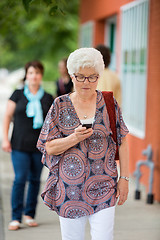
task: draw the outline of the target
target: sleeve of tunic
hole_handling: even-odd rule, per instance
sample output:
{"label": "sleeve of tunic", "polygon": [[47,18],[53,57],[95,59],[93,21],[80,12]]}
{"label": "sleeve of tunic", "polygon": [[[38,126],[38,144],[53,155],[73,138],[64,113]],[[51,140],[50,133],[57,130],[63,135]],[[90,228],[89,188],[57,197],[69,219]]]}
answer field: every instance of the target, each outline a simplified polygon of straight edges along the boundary
{"label": "sleeve of tunic", "polygon": [[122,138],[124,138],[129,132],[127,127],[123,119],[121,110],[115,98],[114,99],[115,104],[116,120],[116,124],[117,134],[117,138],[118,146],[120,146],[122,142]]}
{"label": "sleeve of tunic", "polygon": [[55,165],[57,165],[61,158],[63,154],[57,155],[48,155],[46,151],[46,147],[45,146],[47,141],[50,141],[54,139],[61,138],[63,137],[62,133],[60,132],[58,128],[59,110],[58,103],[57,99],[55,99],[48,112],[41,130],[37,144],[37,147],[42,154],[42,162],[50,171],[51,173],[54,169]]}

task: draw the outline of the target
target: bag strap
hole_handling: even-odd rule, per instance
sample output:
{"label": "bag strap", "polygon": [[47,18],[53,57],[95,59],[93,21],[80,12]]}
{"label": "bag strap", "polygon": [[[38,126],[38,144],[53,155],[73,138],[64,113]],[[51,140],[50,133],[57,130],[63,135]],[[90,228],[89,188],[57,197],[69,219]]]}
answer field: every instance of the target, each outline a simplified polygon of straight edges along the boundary
{"label": "bag strap", "polygon": [[113,96],[113,92],[109,91],[102,91],[103,96],[104,98],[108,113],[109,117],[110,125],[113,135],[113,139],[116,143],[116,151],[115,160],[119,160],[119,156],[118,145],[117,137],[116,120],[116,116],[114,100]]}

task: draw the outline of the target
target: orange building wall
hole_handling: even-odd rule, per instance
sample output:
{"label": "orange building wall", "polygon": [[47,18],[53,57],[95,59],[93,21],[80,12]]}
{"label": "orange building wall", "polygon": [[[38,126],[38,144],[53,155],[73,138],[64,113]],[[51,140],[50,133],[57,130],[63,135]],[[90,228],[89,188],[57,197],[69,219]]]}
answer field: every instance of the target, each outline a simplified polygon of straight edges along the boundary
{"label": "orange building wall", "polygon": [[[159,65],[160,49],[159,45],[160,43],[160,25],[156,23],[160,22],[160,0],[150,0],[150,18],[149,27],[148,60],[148,72],[147,95],[147,100],[146,123],[146,136],[144,140],[139,139],[130,135],[129,137],[130,155],[130,170],[132,174],[135,169],[135,165],[138,159],[143,159],[141,151],[146,148],[148,144],[151,144],[153,149],[153,159],[155,164],[154,179],[153,191],[155,195],[155,199],[160,202],[160,69]],[[142,177],[142,182],[148,187],[148,178],[149,172],[143,166],[142,170],[142,174],[144,174]]]}
{"label": "orange building wall", "polygon": [[104,31],[105,21],[103,20],[98,20],[100,21],[96,21],[95,24],[95,33],[93,41],[93,45],[96,46],[97,43],[103,43],[104,41]]}
{"label": "orange building wall", "polygon": [[[153,192],[157,201],[160,201],[160,66],[159,65],[160,51],[160,0],[150,0],[149,26],[148,51],[148,57],[147,90],[146,123],[146,134],[145,139],[140,139],[131,135],[128,136],[129,145],[130,151],[130,172],[132,175],[135,170],[136,166],[136,162],[141,159],[146,159],[142,154],[142,150],[146,149],[149,143],[151,144],[153,149],[153,159],[155,164],[154,179]],[[111,0],[113,1],[107,0],[94,0],[94,5],[92,0],[81,0],[80,17],[81,24],[90,20],[94,20],[95,24],[95,32],[93,42],[94,46],[100,43],[104,43],[104,33],[105,19],[113,15],[113,14],[117,14],[118,19],[117,26],[117,37],[116,52],[118,65],[118,69],[120,65],[120,36],[121,32],[120,25],[121,27],[120,18],[120,7],[132,1],[133,0]],[[149,172],[146,167],[141,167],[142,174],[141,182],[148,187],[148,180]],[[148,191],[148,188],[145,189]]]}
{"label": "orange building wall", "polygon": [[122,5],[124,5],[130,2],[135,1],[133,0],[81,0],[80,9],[80,19],[81,23],[87,22],[87,21],[91,20],[102,19],[110,16],[117,13]]}

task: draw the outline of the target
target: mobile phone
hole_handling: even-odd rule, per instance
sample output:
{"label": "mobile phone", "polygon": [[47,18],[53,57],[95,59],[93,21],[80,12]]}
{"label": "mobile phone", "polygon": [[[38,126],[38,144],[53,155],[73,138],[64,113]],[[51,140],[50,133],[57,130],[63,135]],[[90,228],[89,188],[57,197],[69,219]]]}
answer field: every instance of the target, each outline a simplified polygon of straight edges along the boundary
{"label": "mobile phone", "polygon": [[86,127],[88,130],[88,128],[92,128],[92,123],[90,124],[82,124],[82,127]]}

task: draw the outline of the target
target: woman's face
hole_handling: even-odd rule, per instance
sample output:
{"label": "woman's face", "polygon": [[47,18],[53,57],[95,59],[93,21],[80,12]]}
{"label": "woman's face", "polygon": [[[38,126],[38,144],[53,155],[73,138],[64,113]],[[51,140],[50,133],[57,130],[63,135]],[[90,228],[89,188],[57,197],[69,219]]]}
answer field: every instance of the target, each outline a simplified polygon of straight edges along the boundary
{"label": "woman's face", "polygon": [[39,86],[41,84],[43,75],[42,75],[41,71],[37,68],[35,68],[32,66],[30,66],[27,71],[26,78],[28,80],[28,84],[34,86]]}
{"label": "woman's face", "polygon": [[68,73],[66,65],[64,61],[60,61],[58,65],[58,67],[60,75],[64,75],[64,74]]}
{"label": "woman's face", "polygon": [[[84,82],[81,82],[77,81],[75,76],[73,76],[72,79],[74,86],[75,92],[76,92],[84,96],[89,96],[89,95],[94,93],[97,87],[98,82],[98,78],[95,82],[89,82],[86,78]],[[94,68],[84,67],[86,68],[80,68],[78,72],[75,73],[75,75],[80,77],[80,78],[84,76],[85,77],[94,77],[98,76],[98,74],[95,70]]]}

